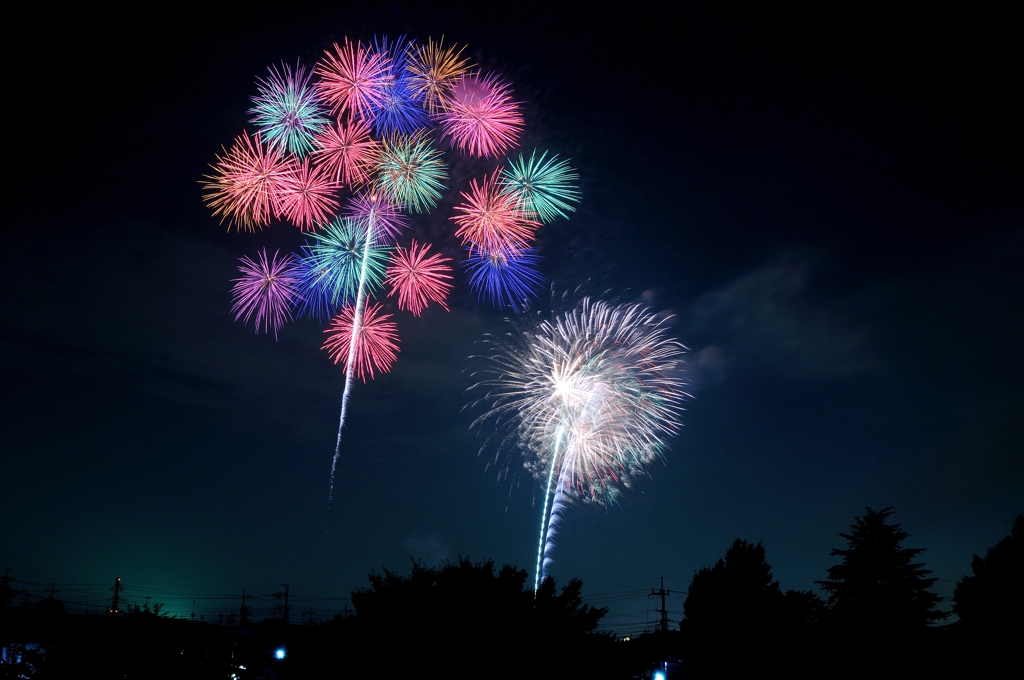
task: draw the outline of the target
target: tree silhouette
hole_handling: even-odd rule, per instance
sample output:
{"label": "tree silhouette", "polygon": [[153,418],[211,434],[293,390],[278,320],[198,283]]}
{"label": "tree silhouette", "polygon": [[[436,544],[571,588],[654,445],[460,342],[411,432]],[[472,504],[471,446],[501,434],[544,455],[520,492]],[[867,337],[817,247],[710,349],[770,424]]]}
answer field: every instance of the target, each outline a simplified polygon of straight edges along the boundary
{"label": "tree silhouette", "polygon": [[784,597],[778,583],[773,580],[771,569],[767,562],[764,547],[760,542],[755,545],[737,538],[723,558],[710,568],[705,567],[695,574],[684,603],[684,614],[692,627],[722,630],[736,630],[761,627],[778,617]]}
{"label": "tree silhouette", "polygon": [[486,668],[488,677],[561,677],[568,673],[598,673],[608,668],[591,668],[602,655],[591,653],[596,646],[607,652],[615,639],[594,632],[607,610],[586,605],[581,598],[582,582],[575,578],[559,590],[552,578],[544,581],[536,593],[526,587],[527,573],[508,564],[496,571],[492,561],[474,563],[467,558],[430,568],[414,561],[409,576],[389,571],[369,574],[369,586],[351,593],[356,616],[335,623],[344,635],[359,640],[352,662],[368,670],[374,668],[374,659],[388,658],[389,668],[413,672],[463,673]]}
{"label": "tree silhouette", "polygon": [[829,594],[828,602],[835,621],[841,625],[867,630],[881,631],[922,629],[930,623],[947,618],[949,613],[935,610],[935,605],[942,599],[928,589],[939,579],[927,576],[932,572],[915,560],[923,548],[906,548],[901,545],[909,536],[898,523],[890,524],[885,521],[894,513],[891,507],[877,511],[867,508],[864,517],[856,517],[849,534],[839,533],[848,543],[847,549],[833,549],[830,555],[843,557],[842,562],[828,569],[829,579],[817,581]]}
{"label": "tree silhouette", "polygon": [[1015,626],[1019,633],[1022,626],[1021,613],[1024,609],[1024,515],[1018,515],[1015,519],[1010,533],[989,550],[984,558],[974,555],[971,567],[973,575],[965,576],[958,582],[953,596],[954,604],[953,611],[959,616],[962,626],[973,629],[1004,629]]}
{"label": "tree silhouette", "polygon": [[805,662],[791,650],[793,639],[807,640],[817,630],[825,607],[823,601],[813,593],[790,590],[784,594],[772,575],[763,545],[736,539],[723,558],[710,568],[705,567],[695,574],[684,603],[685,618],[680,627],[690,645],[686,653],[692,663],[688,675],[695,677],[754,677],[763,674],[767,665],[791,675]]}

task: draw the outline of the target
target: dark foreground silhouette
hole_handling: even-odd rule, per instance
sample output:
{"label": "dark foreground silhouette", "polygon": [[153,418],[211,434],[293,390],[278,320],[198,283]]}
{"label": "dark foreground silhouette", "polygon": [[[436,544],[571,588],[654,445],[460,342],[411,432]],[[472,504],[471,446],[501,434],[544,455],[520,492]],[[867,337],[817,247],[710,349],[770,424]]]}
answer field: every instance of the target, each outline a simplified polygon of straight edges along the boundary
{"label": "dark foreground silhouette", "polygon": [[534,595],[524,570],[464,559],[432,567],[414,563],[408,575],[387,571],[370,574],[368,586],[352,593],[355,615],[337,617],[321,625],[287,625],[276,619],[225,626],[163,617],[146,607],[115,616],[70,616],[52,595],[29,608],[9,606],[16,591],[5,581],[0,594],[0,678],[276,678],[449,677],[475,675],[491,678],[652,678],[658,669],[671,678],[836,677],[960,678],[1002,674],[1023,634],[1021,614],[1024,600],[1024,516],[1018,516],[1009,535],[971,565],[972,573],[958,582],[952,607],[959,620],[944,626],[939,597],[929,590],[936,580],[919,560],[922,550],[903,546],[909,535],[889,520],[891,509],[869,510],[842,537],[847,544],[831,553],[840,560],[819,583],[828,600],[808,591],[783,591],[773,577],[764,546],[737,539],[718,562],[695,573],[684,605],[685,619],[670,629],[623,642],[597,630],[606,610],[583,603],[581,582],[575,579],[560,588],[549,578]]}

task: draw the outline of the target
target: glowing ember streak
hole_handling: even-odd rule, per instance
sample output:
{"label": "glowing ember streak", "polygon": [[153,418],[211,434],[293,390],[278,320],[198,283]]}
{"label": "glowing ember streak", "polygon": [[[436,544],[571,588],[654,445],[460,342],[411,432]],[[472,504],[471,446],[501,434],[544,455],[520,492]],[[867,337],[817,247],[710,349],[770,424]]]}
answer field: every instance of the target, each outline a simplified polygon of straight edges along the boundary
{"label": "glowing ember streak", "polygon": [[499,179],[500,170],[496,170],[479,184],[475,178],[471,180],[469,193],[461,192],[464,202],[453,209],[459,213],[451,218],[458,226],[455,235],[462,239],[464,245],[468,245],[471,253],[480,250],[490,253],[514,253],[526,248],[540,224],[518,209],[516,196],[504,191]]}
{"label": "glowing ember streak", "polygon": [[[585,298],[571,310],[549,321],[542,321],[503,338],[489,340],[491,352],[481,373],[487,376],[473,387],[488,390],[481,402],[488,402],[491,408],[474,423],[475,427],[490,422],[507,429],[522,453],[526,470],[540,479],[546,478],[545,513],[553,490],[567,498],[610,503],[621,487],[630,485],[665,448],[665,440],[679,430],[686,381],[681,377],[683,346],[667,334],[666,320],[640,305],[617,305]],[[542,517],[536,583],[543,578],[541,559],[549,518]]]}
{"label": "glowing ember streak", "polygon": [[516,198],[517,207],[524,212],[537,215],[543,223],[549,223],[559,216],[568,218],[567,211],[576,211],[572,203],[580,202],[580,193],[574,184],[580,177],[569,165],[567,160],[559,161],[557,155],[547,158],[547,152],[543,152],[538,160],[535,150],[526,161],[520,153],[518,162],[512,161],[502,174],[503,190]]}
{"label": "glowing ember streak", "polygon": [[440,115],[440,121],[444,136],[450,138],[454,147],[473,156],[493,157],[500,155],[517,144],[525,123],[517,103],[511,99],[510,87],[492,75],[485,77],[474,75],[465,77],[453,87],[450,95],[445,99],[444,108]]}
{"label": "glowing ember streak", "polygon": [[294,70],[288,64],[282,64],[281,71],[271,65],[267,79],[257,79],[259,94],[253,100],[253,108],[248,112],[254,116],[250,121],[258,125],[267,144],[301,157],[313,149],[313,136],[329,123],[309,81],[312,74],[297,63]]}
{"label": "glowing ember streak", "polygon": [[364,47],[359,41],[353,43],[346,37],[342,46],[334,42],[333,53],[328,49],[314,71],[320,79],[316,86],[317,91],[334,114],[367,117],[375,107],[381,106],[385,100],[385,89],[390,81],[390,65],[387,55],[375,51],[369,46]]}
{"label": "glowing ember streak", "polygon": [[405,311],[410,311],[418,317],[430,301],[435,301],[448,311],[446,299],[452,287],[452,268],[445,263],[452,260],[437,254],[426,256],[430,246],[425,244],[419,247],[414,239],[409,249],[397,248],[392,255],[392,263],[386,271],[386,281],[392,288],[389,297],[397,291],[399,308]]}
{"label": "glowing ember streak", "polygon": [[535,255],[532,249],[528,248],[514,253],[501,252],[492,253],[479,249],[462,263],[470,278],[469,284],[480,300],[488,302],[498,308],[510,307],[517,312],[524,310],[528,299],[536,296],[536,290],[543,281],[543,276],[535,269],[541,258]]}
{"label": "glowing ember streak", "polygon": [[445,50],[442,39],[436,43],[429,37],[427,45],[410,49],[410,61],[408,68],[410,75],[410,82],[415,89],[416,95],[423,98],[425,107],[431,116],[437,115],[443,107],[444,100],[451,96],[452,90],[470,67],[469,60],[460,58],[465,47],[451,46]]}
{"label": "glowing ember streak", "polygon": [[231,311],[235,313],[235,320],[242,318],[245,324],[255,313],[255,331],[258,335],[261,325],[266,334],[272,326],[276,340],[280,327],[292,320],[292,307],[298,298],[299,277],[296,271],[295,258],[289,254],[278,259],[278,251],[268,260],[266,249],[259,251],[257,262],[245,256],[239,258],[241,277],[233,280],[232,293],[233,303]]}
{"label": "glowing ember streak", "polygon": [[329,221],[339,204],[334,196],[339,186],[329,177],[328,170],[322,167],[311,167],[307,159],[294,165],[292,171],[283,176],[277,194],[277,206],[282,215],[302,230],[310,231]]}
{"label": "glowing ember streak", "polygon": [[431,146],[430,141],[423,135],[406,136],[398,135],[384,140],[377,166],[376,188],[391,201],[404,209],[416,212],[427,212],[434,207],[440,199],[447,173],[441,152]]}
{"label": "glowing ember streak", "polygon": [[203,197],[208,207],[212,208],[214,216],[221,215],[221,224],[226,218],[229,230],[231,226],[250,231],[268,226],[272,215],[277,212],[276,199],[282,181],[292,168],[292,163],[276,148],[265,149],[258,133],[251,138],[244,131],[235,141],[230,149],[217,158],[217,163],[211,166],[215,174],[203,176],[207,178],[201,183],[206,192]]}
{"label": "glowing ember streak", "polygon": [[380,313],[382,308],[380,304],[370,304],[365,307],[359,324],[355,320],[355,309],[352,305],[344,307],[332,321],[330,327],[323,332],[329,334],[323,346],[335,364],[340,362],[347,371],[353,330],[355,328],[355,351],[352,359],[354,374],[365,383],[368,378],[373,378],[375,372],[384,373],[389,371],[391,366],[397,357],[398,347],[397,325],[388,319],[393,315]]}

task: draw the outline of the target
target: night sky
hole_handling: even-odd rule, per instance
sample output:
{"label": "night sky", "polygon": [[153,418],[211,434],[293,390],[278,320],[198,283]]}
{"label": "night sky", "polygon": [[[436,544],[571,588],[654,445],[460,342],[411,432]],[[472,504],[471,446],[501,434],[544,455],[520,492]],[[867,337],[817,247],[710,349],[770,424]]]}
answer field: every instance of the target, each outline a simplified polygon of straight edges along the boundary
{"label": "night sky", "polygon": [[[295,250],[303,239],[284,223],[258,234],[227,232],[203,205],[199,181],[219,152],[245,127],[256,78],[277,61],[313,63],[334,40],[399,34],[467,43],[474,62],[511,80],[527,120],[522,147],[548,149],[573,160],[584,196],[578,212],[539,231],[541,268],[553,289],[641,302],[673,314],[672,333],[687,345],[691,386],[684,427],[661,462],[613,507],[579,506],[567,514],[555,554],[555,578],[582,577],[589,602],[611,606],[606,629],[636,632],[655,617],[642,591],[658,584],[684,592],[694,572],[721,557],[735,537],[764,542],[775,576],[785,588],[811,588],[837,560],[828,554],[864,507],[892,507],[945,595],[1024,509],[1024,165],[1023,47],[1010,15],[879,11],[857,6],[797,13],[748,4],[686,3],[671,11],[629,2],[617,10],[553,8],[544,3],[397,6],[367,2],[296,8],[247,4],[203,14],[39,16],[6,45],[9,73],[0,356],[4,408],[0,409],[0,565],[30,583],[63,583],[69,600],[99,608],[114,577],[124,578],[128,600],[152,596],[174,614],[225,612],[241,589],[267,596],[282,582],[328,618],[372,568],[408,572],[411,556],[431,564],[460,555],[533,569],[542,492],[528,476],[499,478],[466,391],[482,334],[505,329],[502,313],[476,301],[459,272],[450,314],[432,307],[420,320],[400,312],[401,354],[392,372],[353,390],[332,508],[325,505],[344,374],[321,352],[322,325],[306,319],[286,327],[277,341],[231,319],[229,290],[239,257],[263,247]],[[462,259],[448,216],[467,180],[494,165],[451,156],[448,198],[429,216],[416,217],[413,231]],[[671,618],[679,620],[683,596],[671,596]]]}

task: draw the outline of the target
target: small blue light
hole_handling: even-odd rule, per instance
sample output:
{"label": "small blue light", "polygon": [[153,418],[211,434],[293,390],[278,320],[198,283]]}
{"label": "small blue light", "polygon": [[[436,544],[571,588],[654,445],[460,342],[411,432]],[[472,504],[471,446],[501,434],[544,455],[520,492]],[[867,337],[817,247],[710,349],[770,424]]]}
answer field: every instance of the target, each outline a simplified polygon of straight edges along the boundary
{"label": "small blue light", "polygon": [[664,672],[660,671],[656,671],[653,675],[652,680],[666,680],[666,676]]}
{"label": "small blue light", "polygon": [[281,660],[279,659],[284,659],[286,655],[286,650],[282,647],[283,648],[278,648],[275,652],[275,658]]}

